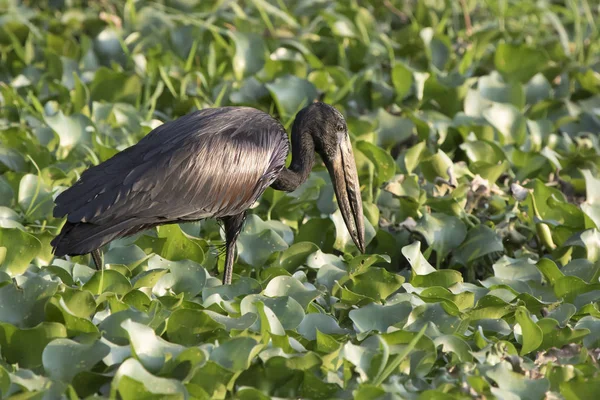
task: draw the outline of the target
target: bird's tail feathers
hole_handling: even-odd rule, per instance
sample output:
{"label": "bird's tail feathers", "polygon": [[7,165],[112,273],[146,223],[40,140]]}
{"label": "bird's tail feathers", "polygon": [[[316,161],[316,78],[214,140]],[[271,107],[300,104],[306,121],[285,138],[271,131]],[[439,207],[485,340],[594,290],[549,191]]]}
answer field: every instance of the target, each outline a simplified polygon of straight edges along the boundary
{"label": "bird's tail feathers", "polygon": [[66,255],[80,255],[87,254],[101,247],[121,235],[132,227],[131,220],[128,219],[113,225],[98,225],[90,223],[74,223],[66,222],[61,231],[51,242],[53,248],[53,252],[56,257],[60,257]]}

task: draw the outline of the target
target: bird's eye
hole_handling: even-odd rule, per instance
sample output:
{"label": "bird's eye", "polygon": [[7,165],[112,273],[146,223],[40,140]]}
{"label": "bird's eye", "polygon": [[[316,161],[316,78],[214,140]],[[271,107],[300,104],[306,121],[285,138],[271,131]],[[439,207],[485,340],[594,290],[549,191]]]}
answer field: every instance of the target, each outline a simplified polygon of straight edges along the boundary
{"label": "bird's eye", "polygon": [[338,124],[336,128],[338,132],[339,131],[344,131],[345,129],[344,130],[344,125],[342,124]]}

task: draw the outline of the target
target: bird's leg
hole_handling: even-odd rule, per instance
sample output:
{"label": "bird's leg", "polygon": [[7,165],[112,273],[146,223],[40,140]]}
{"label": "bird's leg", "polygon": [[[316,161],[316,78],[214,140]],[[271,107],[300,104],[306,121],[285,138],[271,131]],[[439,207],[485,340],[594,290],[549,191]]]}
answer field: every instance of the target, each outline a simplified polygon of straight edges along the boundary
{"label": "bird's leg", "polygon": [[235,245],[245,219],[246,213],[244,212],[238,215],[223,217],[226,239],[226,257],[224,274],[223,285],[230,285],[232,280],[233,264],[235,255]]}
{"label": "bird's leg", "polygon": [[102,270],[103,268],[102,256],[100,250],[98,249],[96,249],[91,252],[91,253],[93,260],[97,270]]}

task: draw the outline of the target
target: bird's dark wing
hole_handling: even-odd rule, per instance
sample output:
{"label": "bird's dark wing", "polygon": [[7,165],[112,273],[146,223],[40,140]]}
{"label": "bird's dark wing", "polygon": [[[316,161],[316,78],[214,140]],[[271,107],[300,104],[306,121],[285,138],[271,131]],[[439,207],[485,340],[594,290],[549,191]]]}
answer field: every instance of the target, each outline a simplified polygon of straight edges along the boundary
{"label": "bird's dark wing", "polygon": [[[156,128],[138,143],[99,165],[88,169],[75,184],[55,198],[54,217],[67,216],[67,225],[79,225],[81,233],[87,228],[89,236],[102,237],[102,232],[106,232],[106,242],[142,226],[152,226],[157,224],[239,214],[251,206],[262,193],[275,179],[284,166],[289,147],[284,128],[278,122],[267,114],[251,108],[235,107],[225,107],[198,111]],[[75,253],[64,250],[56,253],[70,254]],[[87,240],[83,236],[78,241]]]}

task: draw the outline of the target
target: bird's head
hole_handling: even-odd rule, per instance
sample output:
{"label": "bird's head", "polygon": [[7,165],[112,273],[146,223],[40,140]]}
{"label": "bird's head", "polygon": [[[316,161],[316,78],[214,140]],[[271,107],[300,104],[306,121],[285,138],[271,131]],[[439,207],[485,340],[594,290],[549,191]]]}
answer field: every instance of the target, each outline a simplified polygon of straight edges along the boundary
{"label": "bird's head", "polygon": [[295,121],[303,125],[301,130],[310,132],[314,142],[315,150],[321,157],[327,168],[331,177],[340,210],[348,230],[354,242],[361,252],[365,251],[363,212],[360,188],[356,166],[351,143],[345,119],[341,113],[333,107],[325,103],[315,102],[300,111]]}

